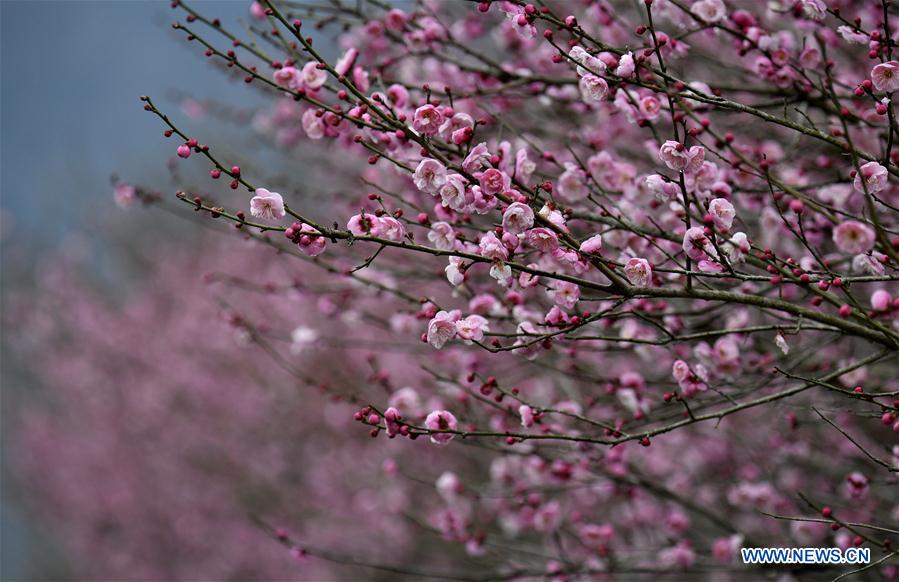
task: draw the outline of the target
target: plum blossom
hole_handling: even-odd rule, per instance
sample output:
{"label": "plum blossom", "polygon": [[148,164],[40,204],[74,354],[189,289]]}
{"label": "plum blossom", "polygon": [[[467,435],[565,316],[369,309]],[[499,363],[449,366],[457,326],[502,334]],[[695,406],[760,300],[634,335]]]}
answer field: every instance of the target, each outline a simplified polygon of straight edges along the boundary
{"label": "plum blossom", "polygon": [[446,176],[445,183],[440,187],[438,192],[441,199],[442,204],[446,207],[456,211],[460,211],[464,210],[466,206],[474,201],[474,192],[466,187],[465,178],[459,174],[452,173]]}
{"label": "plum blossom", "polygon": [[514,202],[508,206],[503,215],[502,225],[505,231],[515,234],[522,234],[533,226],[534,222],[534,212],[528,205],[518,202]]}
{"label": "plum blossom", "polygon": [[480,188],[485,194],[494,196],[502,193],[508,190],[511,185],[511,179],[506,173],[496,169],[492,168],[482,173],[478,176]]}
{"label": "plum blossom", "polygon": [[528,230],[525,234],[525,240],[527,244],[541,252],[551,253],[559,248],[559,242],[557,234],[550,229],[543,227],[538,227]]}
{"label": "plum blossom", "polygon": [[309,90],[316,90],[323,86],[327,79],[327,73],[319,67],[317,63],[311,61],[305,64],[301,72],[302,86]]}
{"label": "plum blossom", "polygon": [[449,312],[445,311],[440,311],[433,317],[429,323],[427,331],[427,340],[430,345],[437,349],[441,349],[447,342],[455,337],[457,332],[456,326],[456,322],[461,319],[461,313],[458,309]]}
{"label": "plum blossom", "polygon": [[[860,192],[864,192],[866,188],[869,193],[875,194],[880,192],[886,188],[888,181],[888,173],[887,169],[878,163],[873,161],[867,163],[860,167],[860,172],[855,176],[853,184],[854,188]],[[862,178],[864,181],[864,186],[862,183]]]}
{"label": "plum blossom", "polygon": [[625,263],[624,270],[625,275],[630,283],[638,287],[646,287],[650,286],[652,277],[652,269],[650,263],[644,258],[631,258]]}
{"label": "plum blossom", "polygon": [[713,23],[720,21],[727,15],[726,8],[722,0],[699,0],[690,7],[691,12],[706,22]]}
{"label": "plum blossom", "polygon": [[579,247],[579,251],[586,254],[596,254],[600,252],[602,248],[602,234],[596,234],[583,241]]}
{"label": "plum blossom", "polygon": [[417,188],[421,191],[427,193],[436,193],[446,183],[447,177],[447,171],[445,166],[440,162],[431,158],[424,158],[418,165],[413,175],[413,180]]}
{"label": "plum blossom", "polygon": [[808,18],[815,20],[822,20],[826,15],[827,11],[827,7],[823,1],[824,0],[800,0],[799,4],[802,8],[803,14]]}
{"label": "plum blossom", "polygon": [[649,400],[643,397],[635,390],[631,388],[621,388],[616,391],[616,397],[625,409],[638,416],[648,414],[650,410],[650,404]]}
{"label": "plum blossom", "polygon": [[448,264],[444,271],[447,279],[451,285],[456,286],[461,285],[464,281],[465,277],[464,270],[466,264],[464,260],[459,257],[453,256],[448,258]]}
{"label": "plum blossom", "polygon": [[398,31],[402,31],[405,27],[409,17],[405,12],[397,8],[391,8],[384,17],[385,25],[389,30]]}
{"label": "plum blossom", "polygon": [[599,57],[592,55],[580,46],[575,45],[569,52],[569,57],[578,64],[576,71],[579,76],[595,75],[606,71],[606,64]]}
{"label": "plum blossom", "polygon": [[737,232],[730,238],[726,247],[726,251],[728,259],[731,263],[742,263],[745,259],[744,255],[750,253],[751,247],[747,235],[742,232]]}
{"label": "plum blossom", "polygon": [[327,243],[326,237],[320,235],[319,231],[305,223],[300,226],[296,240],[299,250],[308,256],[314,257],[319,255],[325,250]]}
{"label": "plum blossom", "polygon": [[273,74],[273,78],[276,84],[279,86],[295,90],[301,87],[303,83],[301,73],[299,70],[291,66],[286,66],[276,70]]}
{"label": "plum blossom", "polygon": [[491,231],[482,236],[479,242],[479,253],[481,256],[494,261],[504,261],[508,259],[508,251],[500,239]]}
{"label": "plum blossom", "polygon": [[849,26],[844,25],[837,27],[836,31],[841,37],[848,42],[859,44],[867,44],[871,38],[866,34],[857,32]]}
{"label": "plum blossom", "polygon": [[672,374],[677,382],[681,382],[685,381],[690,374],[690,367],[685,361],[681,360],[676,360],[672,367]]}
{"label": "plum blossom", "polygon": [[427,238],[433,244],[435,248],[442,250],[452,250],[455,246],[455,232],[450,224],[442,221],[431,223],[431,228],[428,233]]}
{"label": "plum blossom", "polygon": [[839,250],[845,253],[852,254],[864,253],[870,251],[873,247],[875,240],[875,234],[873,229],[867,225],[858,221],[853,220],[849,220],[839,224],[833,231],[833,240]]}
{"label": "plum blossom", "polygon": [[899,62],[893,60],[874,66],[871,72],[871,80],[876,90],[882,92],[892,92],[899,89]]}
{"label": "plum blossom", "polygon": [[537,509],[534,515],[534,528],[540,532],[550,532],[558,529],[562,521],[562,512],[560,503],[556,499],[543,505]]}
{"label": "plum blossom", "polygon": [[696,261],[707,260],[710,258],[717,259],[717,252],[711,240],[705,233],[703,227],[692,227],[686,231],[684,235],[682,248],[688,257]]}
{"label": "plum blossom", "polygon": [[377,216],[363,211],[359,214],[352,217],[347,224],[347,228],[354,236],[379,236],[383,233],[381,231],[382,223]]}
{"label": "plum blossom", "polygon": [[274,220],[285,217],[286,212],[282,196],[278,193],[270,191],[264,188],[258,188],[254,191],[254,195],[250,202],[250,210],[252,216]]}
{"label": "plum blossom", "polygon": [[[428,414],[424,423],[425,428],[431,431],[456,431],[458,428],[458,422],[455,416],[451,412],[444,410],[435,410]],[[445,432],[431,433],[430,439],[432,443],[440,445],[447,445],[455,436],[454,434]]]}
{"label": "plum blossom", "polygon": [[302,127],[309,138],[313,140],[317,140],[324,137],[326,128],[325,123],[321,115],[317,114],[316,110],[312,109],[307,109],[302,116]]}
{"label": "plum blossom", "polygon": [[430,136],[436,135],[439,131],[441,126],[444,122],[444,115],[438,108],[430,104],[426,104],[416,109],[413,117],[412,128],[416,131],[423,135]]}
{"label": "plum blossom", "polygon": [[471,136],[474,125],[474,119],[469,115],[465,113],[457,113],[448,119],[440,126],[439,133],[447,140],[457,144],[466,143]]}
{"label": "plum blossom", "polygon": [[638,101],[638,108],[643,118],[650,120],[654,120],[661,114],[661,103],[659,99],[656,95],[645,95]]}
{"label": "plum blossom", "polygon": [[388,437],[395,437],[400,433],[401,427],[400,423],[398,422],[401,418],[401,414],[397,408],[391,406],[386,409],[384,415],[385,426]]}
{"label": "plum blossom", "polygon": [[568,201],[578,201],[586,198],[589,194],[589,189],[586,183],[586,175],[583,170],[573,164],[568,163],[565,170],[560,176],[558,180],[557,189],[559,196]]}
{"label": "plum blossom", "polygon": [[478,171],[489,164],[491,156],[487,148],[486,143],[482,142],[473,147],[462,163],[462,166],[465,171],[469,173],[473,173]]}
{"label": "plum blossom", "polygon": [[616,75],[623,78],[629,78],[635,73],[635,63],[633,53],[630,51],[620,57],[618,66],[615,71]]}
{"label": "plum blossom", "polygon": [[437,480],[435,484],[437,490],[443,499],[449,503],[455,501],[464,489],[461,479],[454,473],[447,471],[442,474]]}
{"label": "plum blossom", "polygon": [[337,59],[334,66],[335,72],[339,75],[347,75],[355,62],[360,52],[355,48],[352,47],[347,49],[341,57]]}
{"label": "plum blossom", "polygon": [[854,257],[852,261],[852,269],[857,272],[867,273],[871,275],[883,275],[885,271],[884,263],[887,257],[882,253],[872,252],[859,254]]}
{"label": "plum blossom", "polygon": [[644,182],[647,189],[654,194],[656,200],[662,202],[674,199],[680,192],[678,184],[668,180],[657,174],[653,174],[645,177]]}
{"label": "plum blossom", "polygon": [[872,309],[876,311],[887,311],[890,307],[892,301],[889,292],[882,289],[879,289],[871,295],[870,301]]}
{"label": "plum blossom", "polygon": [[461,339],[469,341],[482,341],[485,333],[489,332],[489,328],[488,321],[480,315],[473,314],[461,319],[456,322],[456,333]]}
{"label": "plum blossom", "polygon": [[390,216],[382,216],[377,219],[378,223],[378,230],[382,238],[396,242],[402,241],[405,236],[405,228],[402,222]]}
{"label": "plum blossom", "polygon": [[528,150],[523,148],[517,151],[516,157],[515,174],[518,179],[526,181],[536,169],[536,163],[529,159]]}
{"label": "plum blossom", "polygon": [[251,4],[249,10],[252,17],[257,20],[266,20],[266,10],[264,6],[258,2],[253,1]]}
{"label": "plum blossom", "polygon": [[547,289],[547,293],[557,306],[570,310],[574,308],[579,299],[580,293],[580,288],[576,284],[564,281],[555,281],[550,288]]}
{"label": "plum blossom", "polygon": [[519,406],[518,410],[521,420],[521,425],[525,428],[529,428],[533,426],[535,422],[535,414],[533,409],[527,405],[523,404]]}
{"label": "plum blossom", "polygon": [[672,170],[688,172],[695,172],[700,168],[705,157],[705,149],[701,146],[693,146],[688,149],[682,144],[672,140],[668,140],[660,147],[659,154],[660,159]]}
{"label": "plum blossom", "polygon": [[588,74],[580,78],[578,83],[581,95],[583,100],[588,103],[593,103],[602,101],[607,94],[609,89],[607,82],[602,78],[592,74]]}
{"label": "plum blossom", "polygon": [[721,198],[715,198],[709,204],[709,212],[713,219],[715,226],[724,231],[729,231],[733,224],[736,212],[732,203],[725,199]]}
{"label": "plum blossom", "polygon": [[494,261],[489,272],[490,276],[494,279],[502,286],[507,286],[510,282],[512,274],[511,268],[510,266],[499,261]]}

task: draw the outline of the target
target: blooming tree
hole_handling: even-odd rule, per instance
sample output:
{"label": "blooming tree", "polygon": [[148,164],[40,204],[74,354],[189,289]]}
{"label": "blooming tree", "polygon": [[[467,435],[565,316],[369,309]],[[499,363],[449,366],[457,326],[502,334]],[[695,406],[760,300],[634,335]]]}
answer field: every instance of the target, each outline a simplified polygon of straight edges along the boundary
{"label": "blooming tree", "polygon": [[[241,339],[220,383],[241,394],[232,377],[270,366],[287,372],[303,393],[330,395],[358,428],[336,431],[338,446],[360,451],[360,466],[386,455],[385,478],[367,504],[362,527],[269,504],[255,504],[247,524],[304,559],[288,577],[338,576],[348,566],[424,576],[490,579],[542,576],[570,579],[671,571],[738,571],[740,546],[861,545],[872,549],[872,565],[832,569],[834,574],[898,577],[899,382],[896,377],[899,342],[899,154],[892,145],[899,132],[891,97],[899,87],[895,6],[885,1],[813,0],[765,3],[715,0],[419,2],[404,11],[381,1],[314,3],[261,0],[251,6],[252,24],[243,32],[176,0],[176,29],[216,64],[271,98],[271,107],[258,111],[251,128],[287,160],[284,176],[266,176],[249,155],[237,165],[144,95],[144,109],[160,118],[182,164],[201,165],[210,175],[202,190],[181,186],[176,201],[208,226],[222,227],[249,244],[220,281],[224,288],[265,290],[264,301],[236,298],[225,311]],[[230,456],[238,467],[260,453],[253,429],[285,387],[267,370],[231,411],[241,416]],[[278,495],[303,496],[313,477],[353,476],[360,467],[337,467],[327,451],[307,447],[299,465],[280,459],[297,480],[274,476]],[[330,416],[326,397],[290,403],[304,426]],[[152,186],[121,184],[115,190],[119,205],[159,201]],[[179,399],[181,390],[148,382],[139,397]],[[330,177],[326,183],[303,181],[313,155]],[[407,541],[394,552],[389,539],[359,540],[362,529],[373,539],[390,530]],[[349,486],[330,490],[329,502],[340,511]],[[334,31],[327,49],[309,30]],[[299,303],[275,291],[302,288]],[[240,568],[232,555],[218,563]]]}

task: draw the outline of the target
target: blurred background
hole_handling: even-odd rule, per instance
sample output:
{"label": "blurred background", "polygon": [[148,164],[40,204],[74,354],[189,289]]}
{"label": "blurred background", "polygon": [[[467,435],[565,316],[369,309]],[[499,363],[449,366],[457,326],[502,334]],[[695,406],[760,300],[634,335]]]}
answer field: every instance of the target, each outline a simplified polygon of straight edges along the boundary
{"label": "blurred background", "polygon": [[[58,252],[91,253],[90,265],[111,295],[121,292],[122,273],[138,271],[141,266],[127,263],[111,246],[115,237],[110,228],[132,228],[147,232],[145,244],[152,244],[156,236],[187,236],[180,221],[150,221],[149,213],[129,213],[126,218],[112,202],[112,174],[135,183],[152,183],[165,169],[165,161],[173,155],[173,142],[163,139],[160,121],[143,111],[138,96],[150,93],[161,108],[177,113],[183,120],[184,91],[201,100],[226,95],[229,105],[252,107],[259,99],[257,95],[206,64],[202,55],[169,27],[175,16],[166,1],[35,1],[3,0],[0,4],[0,137],[0,250],[3,311],[11,293],[26,291],[36,285],[35,270],[50,268]],[[0,577],[4,580],[66,578],[66,558],[54,539],[53,524],[42,523],[21,503],[24,484],[10,473],[8,442],[22,391],[37,390],[26,366],[4,350],[2,357],[2,529],[0,533]],[[195,1],[196,8],[234,23],[249,20],[249,1]],[[195,118],[190,127],[210,130],[204,136],[210,143],[226,141],[228,127]],[[2,334],[18,333],[7,325]],[[112,214],[118,227],[110,226]]]}

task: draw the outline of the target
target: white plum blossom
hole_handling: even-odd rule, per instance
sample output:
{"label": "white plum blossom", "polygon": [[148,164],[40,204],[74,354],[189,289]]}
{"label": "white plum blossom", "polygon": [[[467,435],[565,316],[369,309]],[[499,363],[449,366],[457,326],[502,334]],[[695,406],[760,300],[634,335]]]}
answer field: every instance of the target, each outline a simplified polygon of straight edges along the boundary
{"label": "white plum blossom", "polygon": [[449,262],[445,270],[446,277],[450,284],[454,286],[460,286],[464,281],[465,276],[463,270],[465,263],[463,259],[459,257],[453,256],[449,258]]}

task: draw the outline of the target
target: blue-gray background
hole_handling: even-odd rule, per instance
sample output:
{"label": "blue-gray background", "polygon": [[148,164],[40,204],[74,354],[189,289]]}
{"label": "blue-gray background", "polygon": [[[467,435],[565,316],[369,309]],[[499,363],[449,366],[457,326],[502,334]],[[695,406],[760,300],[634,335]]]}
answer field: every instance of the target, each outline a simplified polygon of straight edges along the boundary
{"label": "blue-gray background", "polygon": [[[240,89],[205,63],[195,44],[188,44],[168,26],[177,17],[166,2],[136,1],[40,1],[0,0],[0,208],[2,215],[0,258],[3,262],[0,282],[5,288],[27,285],[9,265],[37,262],[78,232],[89,238],[99,222],[95,218],[111,204],[110,174],[117,173],[134,181],[153,179],[173,152],[173,142],[162,139],[160,121],[142,110],[138,96],[149,92],[160,105],[176,111],[171,91],[185,90],[201,98],[216,98],[226,93],[229,103],[248,104],[254,101],[253,91]],[[51,564],[62,560],[52,542],[52,527],[40,526],[16,501],[16,483],[11,481],[2,463],[2,528],[0,532],[0,580],[13,580],[50,575],[59,567]],[[193,1],[194,7],[229,22],[249,19],[249,1]],[[4,404],[9,404],[11,385],[9,374],[4,374]],[[2,417],[8,421],[13,411],[3,405]]]}

